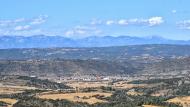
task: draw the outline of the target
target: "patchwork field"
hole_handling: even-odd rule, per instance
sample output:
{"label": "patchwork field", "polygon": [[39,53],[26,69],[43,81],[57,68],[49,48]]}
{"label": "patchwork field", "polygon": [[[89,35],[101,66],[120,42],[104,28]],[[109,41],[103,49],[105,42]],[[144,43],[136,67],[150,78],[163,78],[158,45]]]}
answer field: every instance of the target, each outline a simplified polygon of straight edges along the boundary
{"label": "patchwork field", "polygon": [[103,82],[68,82],[67,85],[74,88],[78,87],[79,88],[95,88],[103,86],[108,87],[106,86],[112,87],[118,89],[128,89],[136,87],[151,87],[151,85],[145,84],[130,84],[126,83],[129,81],[120,81],[115,83],[111,85],[110,86],[109,81],[105,81]]}
{"label": "patchwork field", "polygon": [[99,96],[108,97],[112,95],[111,93],[94,92],[88,92],[90,93],[74,93],[58,94],[48,94],[40,95],[37,97],[44,99],[54,99],[52,100],[60,99],[64,99],[75,102],[86,102],[90,104],[92,104],[105,102],[107,101],[101,100],[96,98],[95,96]]}
{"label": "patchwork field", "polygon": [[12,107],[14,103],[15,104],[17,101],[16,99],[4,98],[3,98],[1,99],[0,100],[1,101],[9,104],[8,107]]}
{"label": "patchwork field", "polygon": [[181,103],[179,104],[183,105],[183,107],[190,107],[190,96],[186,96],[184,97],[176,97],[167,101],[167,102],[176,103]]}

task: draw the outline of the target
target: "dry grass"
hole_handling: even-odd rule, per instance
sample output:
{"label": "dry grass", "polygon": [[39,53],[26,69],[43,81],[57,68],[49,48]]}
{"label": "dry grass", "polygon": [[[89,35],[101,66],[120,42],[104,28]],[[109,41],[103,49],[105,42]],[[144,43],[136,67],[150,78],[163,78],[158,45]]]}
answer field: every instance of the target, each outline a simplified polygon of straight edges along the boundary
{"label": "dry grass", "polygon": [[[95,92],[91,92],[87,93],[74,93],[58,94],[48,94],[40,95],[37,97],[44,99],[54,99],[52,100],[60,99],[64,99],[75,102],[86,102],[90,104],[99,103],[101,103],[106,102],[106,101],[98,99],[93,96],[98,95],[99,95],[103,96],[108,97],[112,95],[111,93],[107,93]],[[83,98],[86,97],[85,99]]]}
{"label": "dry grass", "polygon": [[158,97],[159,96],[163,96],[167,94],[169,90],[160,90],[156,92],[151,94],[151,96],[154,96]]}
{"label": "dry grass", "polygon": [[82,89],[83,88],[97,88],[103,86],[107,87],[108,86],[118,89],[129,89],[137,87],[152,87],[156,85],[157,84],[130,84],[126,83],[130,81],[121,81],[117,82],[112,85],[108,85],[109,81],[99,82],[85,82],[79,81],[81,82],[75,81],[71,81],[73,82],[68,82],[67,85],[71,87],[75,88],[77,87]]}
{"label": "dry grass", "polygon": [[179,103],[183,105],[183,107],[190,107],[190,96],[186,96],[184,97],[176,97],[172,99],[170,99],[166,102],[176,103]]}
{"label": "dry grass", "polygon": [[130,95],[136,96],[141,95],[142,95],[144,94],[139,92],[133,91],[128,91],[127,94]]}
{"label": "dry grass", "polygon": [[129,89],[137,87],[148,87],[151,85],[145,84],[130,84],[126,83],[130,81],[128,81],[121,81],[114,83],[113,87],[115,88],[124,89]]}
{"label": "dry grass", "polygon": [[160,83],[154,84],[131,84],[127,83],[131,81],[129,81],[121,81],[117,82],[113,84],[113,88],[120,89],[129,89],[138,87],[141,88],[145,88],[143,87],[148,88],[154,87],[160,85]]}
{"label": "dry grass", "polygon": [[21,93],[26,90],[33,89],[37,89],[34,87],[20,86],[0,86],[0,94],[8,94]]}
{"label": "dry grass", "polygon": [[78,87],[79,88],[95,88],[103,86],[108,86],[108,82],[70,82],[65,85],[67,85],[74,88]]}
{"label": "dry grass", "polygon": [[19,89],[10,88],[6,88],[2,87],[4,88],[0,87],[0,94],[9,94],[22,93],[23,91]]}
{"label": "dry grass", "polygon": [[15,99],[6,98],[2,98],[1,100],[0,98],[0,101],[10,104],[9,106],[8,104],[8,107],[12,107],[13,105],[14,104],[18,101]]}
{"label": "dry grass", "polygon": [[143,105],[143,107],[161,107],[161,106],[149,105]]}

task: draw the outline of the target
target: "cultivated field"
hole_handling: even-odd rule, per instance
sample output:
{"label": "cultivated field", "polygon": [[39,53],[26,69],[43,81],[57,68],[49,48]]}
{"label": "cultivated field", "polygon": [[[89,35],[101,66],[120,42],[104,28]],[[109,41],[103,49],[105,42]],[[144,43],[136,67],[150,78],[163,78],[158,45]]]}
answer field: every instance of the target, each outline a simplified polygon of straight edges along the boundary
{"label": "cultivated field", "polygon": [[8,107],[12,107],[14,103],[15,104],[17,101],[16,99],[4,98],[3,98],[1,99],[0,100],[1,101],[9,104]]}
{"label": "cultivated field", "polygon": [[50,94],[52,93],[48,94],[40,95],[37,97],[44,99],[54,99],[52,100],[60,99],[64,99],[75,102],[86,102],[90,104],[92,104],[105,102],[107,101],[101,100],[96,98],[95,96],[99,95],[100,96],[108,97],[112,95],[111,93],[94,92],[93,92],[88,92],[90,93],[74,93],[58,94]]}
{"label": "cultivated field", "polygon": [[0,86],[0,94],[8,94],[21,93],[25,91],[26,90],[37,89],[34,87],[20,86]]}
{"label": "cultivated field", "polygon": [[162,106],[158,106],[150,105],[143,105],[143,107],[160,107]]}
{"label": "cultivated field", "polygon": [[65,85],[67,85],[74,88],[78,87],[79,88],[95,88],[103,86],[108,86],[108,82],[70,82]]}
{"label": "cultivated field", "polygon": [[130,95],[136,96],[141,95],[142,95],[144,94],[139,92],[133,91],[128,91],[127,94]]}
{"label": "cultivated field", "polygon": [[136,87],[148,87],[151,85],[145,84],[128,84],[129,81],[120,81],[113,84],[114,89],[115,88],[124,89],[128,89]]}
{"label": "cultivated field", "polygon": [[85,82],[79,81],[81,82],[76,81],[78,82],[68,82],[67,85],[74,88],[78,87],[79,88],[97,88],[103,86],[107,87],[107,86],[118,89],[128,89],[136,87],[149,87],[152,85],[144,84],[130,84],[126,83],[129,81],[120,81],[115,83],[111,85],[108,83],[111,81],[97,82]]}
{"label": "cultivated field", "polygon": [[167,101],[168,102],[175,103],[179,103],[183,105],[183,107],[190,107],[190,96],[187,96],[183,97],[176,97]]}

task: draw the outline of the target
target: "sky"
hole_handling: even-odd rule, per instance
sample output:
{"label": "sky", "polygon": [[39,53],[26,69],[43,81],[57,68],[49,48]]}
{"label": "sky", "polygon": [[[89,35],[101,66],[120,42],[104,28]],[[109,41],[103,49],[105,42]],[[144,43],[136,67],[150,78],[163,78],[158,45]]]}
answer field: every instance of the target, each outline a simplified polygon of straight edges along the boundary
{"label": "sky", "polygon": [[144,37],[151,36],[158,36],[171,39],[182,40],[190,40],[190,7],[189,9],[190,0],[0,0],[0,35],[2,36],[6,35],[17,36],[24,36],[41,35],[56,36],[56,35],[75,38],[79,38],[93,36],[122,36],[120,35]]}

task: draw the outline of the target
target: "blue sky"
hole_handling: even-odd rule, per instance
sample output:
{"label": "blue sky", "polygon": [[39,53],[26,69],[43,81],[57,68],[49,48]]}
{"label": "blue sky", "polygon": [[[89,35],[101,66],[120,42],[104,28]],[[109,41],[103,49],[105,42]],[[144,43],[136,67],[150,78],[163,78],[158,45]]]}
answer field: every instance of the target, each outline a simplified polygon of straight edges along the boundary
{"label": "blue sky", "polygon": [[190,38],[190,9],[189,7],[190,1],[188,0],[127,0],[0,0],[0,35],[19,35],[26,36],[43,34],[52,36],[57,35],[76,38],[92,36],[105,36],[109,35],[114,36],[126,35],[131,36],[138,36],[142,37],[149,36],[161,36],[165,38],[186,40]]}

